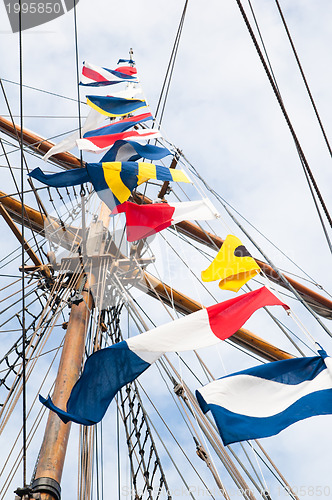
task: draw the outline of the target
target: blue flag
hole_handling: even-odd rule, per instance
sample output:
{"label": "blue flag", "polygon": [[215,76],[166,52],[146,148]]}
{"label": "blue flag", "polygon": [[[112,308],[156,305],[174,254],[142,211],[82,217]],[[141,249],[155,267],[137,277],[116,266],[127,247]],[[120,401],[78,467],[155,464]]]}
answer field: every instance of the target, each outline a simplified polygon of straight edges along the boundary
{"label": "blue flag", "polygon": [[87,138],[95,136],[101,136],[121,133],[140,123],[148,121],[153,119],[152,114],[150,113],[146,113],[134,116],[123,119],[119,121],[113,122],[105,126],[86,132],[83,136],[83,138]]}
{"label": "blue flag", "polygon": [[119,389],[128,383],[134,380],[149,367],[151,363],[147,362],[142,359],[129,348],[126,341],[122,341],[107,348],[101,349],[90,356],[85,364],[83,373],[80,378],[74,386],[67,404],[67,411],[62,410],[54,405],[50,397],[46,399],[39,395],[39,400],[48,408],[57,413],[63,422],[72,421],[84,425],[92,425],[100,421],[103,417],[110,403]]}
{"label": "blue flag", "polygon": [[277,434],[287,427],[296,422],[313,416],[320,415],[332,414],[332,374],[331,358],[326,356],[325,351],[320,351],[322,356],[302,358],[297,358],[269,363],[232,374],[215,381],[196,391],[196,396],[204,413],[211,411],[223,441],[225,445],[245,440],[267,437]]}
{"label": "blue flag", "polygon": [[107,96],[93,96],[89,95],[91,96],[87,96],[87,104],[94,109],[103,114],[107,116],[114,117],[124,116],[137,110],[147,106],[146,101],[139,99],[128,99],[119,97]]}
{"label": "blue flag", "polygon": [[131,59],[119,59],[117,64],[122,63],[136,64],[135,63],[135,61]]}
{"label": "blue flag", "polygon": [[67,171],[53,174],[44,174],[39,167],[35,169],[28,175],[49,186],[58,188],[78,185],[88,181],[92,183],[95,190],[100,198],[112,210],[118,205],[127,201],[130,196],[133,189],[150,179],[165,181],[185,182],[189,184],[190,180],[182,170],[164,167],[145,162],[103,162],[101,163],[87,163],[85,168],[72,169]]}
{"label": "blue flag", "polygon": [[141,158],[147,158],[151,160],[158,160],[163,158],[168,155],[171,155],[171,152],[166,148],[148,144],[147,145],[143,145],[134,141],[119,140],[114,143],[111,149],[107,152],[101,160],[101,162],[120,161],[135,161]]}
{"label": "blue flag", "polygon": [[66,171],[53,174],[44,174],[42,170],[38,167],[29,173],[29,176],[48,186],[53,187],[69,187],[85,183],[90,181],[90,177],[86,168],[82,168],[72,169]]}

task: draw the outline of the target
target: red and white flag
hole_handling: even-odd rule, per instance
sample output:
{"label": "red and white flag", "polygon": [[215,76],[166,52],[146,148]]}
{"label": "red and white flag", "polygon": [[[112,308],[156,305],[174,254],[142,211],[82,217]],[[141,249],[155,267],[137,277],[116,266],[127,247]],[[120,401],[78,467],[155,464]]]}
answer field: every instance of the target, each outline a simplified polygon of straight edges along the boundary
{"label": "red and white flag", "polygon": [[162,137],[159,131],[152,129],[142,129],[127,131],[124,132],[106,135],[100,135],[92,136],[76,140],[76,144],[79,149],[88,151],[96,153],[102,152],[108,150],[116,141],[121,140],[131,140],[139,142],[157,138]]}
{"label": "red and white flag", "polygon": [[228,338],[241,328],[244,324],[257,309],[267,306],[280,305],[289,310],[290,308],[265,287],[259,289],[208,307],[172,322],[126,340],[130,350],[134,352],[148,363],[154,361],[162,354],[168,352],[178,352],[197,349],[210,346]]}
{"label": "red and white flag", "polygon": [[114,209],[112,213],[126,213],[127,231],[127,241],[131,242],[139,240],[155,234],[164,229],[185,219],[192,220],[211,220],[220,216],[212,203],[207,199],[203,199],[198,201],[171,203],[155,203],[147,205],[139,205],[127,201]]}
{"label": "red and white flag", "polygon": [[67,404],[67,411],[56,407],[50,398],[46,399],[40,397],[41,402],[47,407],[58,414],[64,422],[72,421],[85,425],[93,425],[101,420],[117,391],[134,380],[162,355],[168,352],[177,352],[193,350],[214,345],[229,337],[237,331],[257,309],[265,306],[280,305],[287,309],[288,307],[270,292],[266,287],[257,290],[195,312],[189,315],[113,345],[95,352],[88,358],[81,376],[74,386]]}
{"label": "red and white flag", "polygon": [[83,64],[81,79],[80,84],[87,86],[99,86],[110,85],[122,82],[138,82],[136,75],[137,72],[135,68],[125,66],[117,68],[116,70],[112,70],[95,65],[89,63],[85,61]]}

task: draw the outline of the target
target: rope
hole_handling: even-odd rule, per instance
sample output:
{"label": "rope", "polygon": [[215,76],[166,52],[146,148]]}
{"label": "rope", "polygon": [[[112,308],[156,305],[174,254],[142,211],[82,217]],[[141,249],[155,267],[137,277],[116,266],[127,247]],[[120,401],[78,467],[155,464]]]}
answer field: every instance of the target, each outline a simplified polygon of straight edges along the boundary
{"label": "rope", "polygon": [[[50,293],[50,297],[41,315],[38,323],[29,343],[28,349],[32,351],[26,361],[31,365],[27,374],[27,379],[30,377],[39,355],[43,349],[52,331],[54,326],[60,315],[63,307],[67,304],[66,302],[61,307],[57,303],[58,287],[54,285],[54,294]],[[18,384],[20,377],[18,373],[13,383],[11,392],[8,395],[3,408],[1,411],[1,416],[5,409],[6,409],[5,417],[3,417],[3,422],[0,428],[0,434],[3,428],[6,424],[9,417],[15,406],[22,391],[22,389]],[[43,342],[37,342],[36,346],[32,345],[36,336],[42,334],[38,332],[45,323],[44,333],[48,333],[43,336]],[[10,402],[10,398],[12,398],[11,406],[7,409],[6,405]],[[64,292],[68,296],[70,289],[69,288]],[[33,358],[34,362],[30,363]],[[37,354],[34,354],[36,349]],[[53,305],[55,304],[55,311]],[[47,318],[51,315],[50,319]]]}
{"label": "rope", "polygon": [[[59,351],[59,348],[57,348],[57,351],[48,369],[43,381],[42,381],[41,385],[38,390],[28,414],[28,417],[37,399],[39,393],[43,385],[46,378],[50,371],[54,361]],[[45,344],[54,326],[55,321],[56,322],[61,311],[60,311],[58,315],[53,315],[51,319],[54,323],[50,327],[50,325],[46,326],[47,329],[49,326],[49,331],[47,336],[43,344],[40,348],[40,353]],[[17,398],[9,413],[6,419],[7,421],[11,412],[13,411],[15,403],[17,400]],[[40,354],[38,354],[33,358],[30,357],[30,362],[32,359],[36,360],[39,358]],[[28,376],[31,374],[33,367],[29,370]],[[45,408],[43,408],[39,411],[45,411]],[[21,459],[16,468],[17,471],[17,467],[20,465]],[[20,457],[19,455],[15,463],[17,463],[17,461]],[[27,444],[29,446],[31,439],[30,440]],[[32,337],[30,344],[30,346],[33,339],[33,338]],[[16,385],[15,381],[13,385]],[[19,396],[21,394],[19,393],[17,397]],[[29,435],[30,436],[31,434],[31,430]],[[34,367],[35,363],[33,363]],[[4,426],[6,423],[5,421]],[[4,468],[6,465],[5,463]],[[40,421],[38,424],[39,425]],[[8,485],[7,488],[8,490]]]}
{"label": "rope", "polygon": [[[260,455],[258,455],[264,464],[271,473],[279,483],[285,491],[284,494],[288,494],[291,497],[296,500],[300,499],[293,493],[291,488],[289,487],[287,482],[286,481],[284,485],[281,479],[277,475]],[[251,446],[251,447],[254,452],[254,453],[258,454],[257,450],[253,447],[249,441],[248,442],[249,446]]]}
{"label": "rope", "polygon": [[[24,191],[22,181],[22,171],[23,169],[22,162],[24,162],[27,172],[29,172],[28,164],[25,158],[24,152],[23,133],[23,102],[19,112],[22,114],[20,126],[21,127],[20,136],[17,131],[7,96],[4,87],[0,78],[0,83],[3,94],[5,99],[6,105],[10,115],[12,124],[14,128],[16,137],[19,144],[19,148],[15,149],[20,151],[21,159],[21,166],[19,167],[21,172],[21,193],[18,186],[13,173],[7,153],[4,147],[3,140],[1,140],[1,144],[3,152],[3,156],[4,154],[8,166],[10,170],[12,178],[16,188],[16,193],[19,197],[22,204],[22,214],[24,213],[25,217],[27,220],[34,240],[41,260],[43,263],[43,257],[41,253],[37,243],[36,236],[33,231],[29,215],[25,209],[23,198]],[[23,94],[20,88],[20,104],[21,102],[21,93],[23,101]],[[22,227],[22,234],[24,234],[24,230]],[[33,189],[35,189],[34,187],[31,179]]]}
{"label": "rope", "polygon": [[[59,347],[55,348],[56,352],[51,362],[48,367],[48,368],[40,385],[36,392],[36,395],[32,403],[29,411],[27,417],[29,417],[34,407],[39,395],[42,390],[46,379],[50,372],[58,354],[63,344],[63,340]],[[1,478],[10,458],[14,450],[14,448],[18,440],[19,436],[23,429],[21,428],[17,437],[13,444],[10,452],[6,458],[6,460],[0,472],[0,476]],[[35,420],[35,424],[38,417],[41,413],[44,414],[46,410],[46,407],[42,406],[40,409],[36,419]],[[32,432],[33,426],[31,427],[30,433]],[[34,479],[34,474],[32,479]],[[45,354],[47,353],[42,353]],[[39,355],[40,356],[43,354]]]}
{"label": "rope", "polygon": [[[168,376],[170,375],[168,374],[170,373],[166,372]],[[146,329],[145,326],[144,328]],[[130,312],[129,310],[128,312]],[[166,383],[166,385],[167,385],[167,384]],[[249,475],[248,476],[249,478]]]}
{"label": "rope", "polygon": [[[77,90],[78,117],[79,123],[79,135],[81,139],[82,137],[81,111],[80,108],[80,98],[79,75],[79,67],[78,44],[77,22],[76,11],[76,0],[73,0],[74,27],[75,41],[75,50],[76,68]],[[82,183],[80,193],[81,197],[82,219],[82,251],[83,255],[86,255],[86,233],[85,210],[85,191],[84,186]],[[83,157],[82,150],[80,150],[80,158],[81,166],[83,169]]]}
{"label": "rope", "polygon": [[332,219],[326,206],[317,184],[312,172],[307,161],[288,114],[280,94],[274,82],[273,78],[264,58],[252,29],[250,23],[240,0],[236,0],[237,3],[250,35],[263,66],[277,100],[285,119],[292,136],[302,164],[303,170],[306,171],[315,190],[317,195],[326,217],[331,227],[332,227]]}
{"label": "rope", "polygon": [[291,36],[284,16],[282,11],[278,0],[275,0],[276,5],[283,23],[286,32],[290,43],[301,74],[306,89],[312,105],[320,127],[322,133],[327,147],[331,157],[332,157],[332,150],[330,145],[324,128],[317,108],[306,78],[301,64]]}
{"label": "rope", "polygon": [[[239,228],[247,237],[250,241],[257,249],[261,254],[266,261],[278,275],[285,285],[314,317],[316,320],[329,336],[332,336],[330,331],[320,319],[310,306],[306,302],[296,290],[288,281],[285,277],[279,270],[271,261],[263,251],[262,249],[249,234],[230,210],[227,205],[224,199],[204,181],[200,175],[192,164],[190,164],[196,175],[202,182],[209,191],[217,198],[219,202],[227,213],[236,224]],[[237,214],[238,212],[235,210]]]}
{"label": "rope", "polygon": [[[219,437],[213,430],[210,423],[201,410],[196,400],[187,385],[182,380],[182,385],[190,404],[187,405],[189,410],[193,413],[198,424],[201,428],[214,450],[217,454],[230,475],[239,489],[239,494],[242,494],[244,497],[248,495],[251,500],[254,500],[252,494],[244,480],[235,466],[221,442]],[[179,374],[166,355],[165,358],[175,375],[177,379],[181,379]]]}
{"label": "rope", "polygon": [[[255,451],[257,455],[261,460],[262,462],[274,476],[287,492],[288,484],[284,477],[281,475],[280,471],[276,468],[271,460],[263,449],[259,443],[259,446],[271,464],[271,466],[275,468],[276,472],[272,471],[270,467],[266,463],[266,462],[256,450]],[[203,416],[205,424],[212,437],[214,433],[211,433],[211,429],[217,430],[215,424],[211,421],[209,417],[201,414],[201,411],[197,404],[196,400],[187,386],[183,384],[185,391],[191,402],[196,410],[196,412],[198,408],[198,414]],[[228,446],[228,449],[236,459],[243,470],[247,474],[249,479],[252,481],[252,478],[245,467],[232,450],[230,446]],[[221,443],[220,444],[218,450],[215,450],[218,454],[222,452],[225,453],[225,459],[229,458],[226,451]],[[232,467],[233,473],[239,474],[237,470],[230,460],[230,464]],[[173,370],[178,378],[178,375],[168,359],[165,357],[170,366],[172,366]],[[215,437],[215,442],[218,443],[219,437]],[[259,488],[257,488],[264,498],[263,493]],[[248,491],[245,487],[242,491]],[[281,484],[284,480],[285,485]],[[278,473],[280,478],[276,477]],[[242,481],[241,475],[239,476],[241,481]],[[249,441],[248,444],[252,447]],[[250,461],[248,462],[252,465]],[[255,482],[252,483],[255,485]]]}
{"label": "rope", "polygon": [[[174,435],[170,430],[166,423],[162,418],[160,414],[153,403],[149,397],[146,392],[138,381],[138,383],[148,398],[153,407],[155,408],[158,415],[160,417],[167,429],[170,433],[182,452],[185,456],[204,485],[207,488],[206,484],[204,482],[193,465],[176,439]],[[181,412],[175,399],[172,390],[171,392],[165,379],[160,371],[160,368],[157,363],[157,368],[166,386],[172,397],[172,398],[180,412],[182,418],[184,418]],[[136,309],[132,306],[127,308],[129,315],[133,318],[132,313],[137,314]],[[185,485],[187,486],[185,481],[171,456],[170,457],[178,472]],[[158,434],[159,437],[162,442],[162,444],[169,455],[169,452]],[[146,325],[142,322],[143,330],[146,329]],[[192,434],[187,422],[184,420],[185,423]],[[146,419],[148,416],[143,408],[144,413]],[[151,426],[155,429],[150,419]],[[137,396],[139,399],[140,397],[138,394]],[[190,489],[188,488],[191,495]],[[165,369],[165,365],[163,368]],[[165,371],[167,372],[167,368]]]}
{"label": "rope", "polygon": [[25,350],[26,342],[25,317],[25,267],[24,230],[24,226],[23,222],[24,218],[24,165],[23,140],[23,59],[22,34],[22,0],[19,0],[19,61],[20,83],[20,91],[19,95],[20,107],[20,125],[21,129],[20,134],[21,172],[21,194],[22,208],[21,212],[22,224],[21,260],[22,270],[22,314],[21,318],[22,324],[22,382],[23,386],[22,395],[22,412],[23,428],[22,437],[23,441],[22,450],[23,472],[23,486],[26,486],[27,452],[27,441],[26,414],[26,360],[25,358],[26,354]]}
{"label": "rope", "polygon": [[[77,100],[76,98],[72,98],[56,93],[48,91],[42,89],[27,85],[22,85],[22,87],[34,90],[43,93],[47,93],[45,94],[51,95],[64,99],[72,101],[77,102]],[[20,83],[10,80],[3,78],[1,78],[0,81],[2,81],[16,85],[20,85]],[[83,101],[82,104],[85,104]]]}
{"label": "rope", "polygon": [[[165,90],[164,102],[163,103],[162,109],[159,120],[159,129],[162,122],[171,81],[174,69],[177,54],[180,40],[184,23],[188,2],[188,0],[186,0],[180,21],[178,29],[172,51],[164,80],[162,88],[158,102],[155,115],[155,119],[156,119],[160,108],[163,96]],[[167,88],[165,92],[166,83],[167,83]],[[155,121],[153,125],[154,127]]]}
{"label": "rope", "polygon": [[228,209],[224,204],[225,210],[238,226],[261,253],[266,261],[278,275],[280,279],[284,282],[287,287],[313,316],[320,325],[325,331],[328,335],[332,337],[332,333],[330,331],[320,319],[310,306],[306,302],[292,285],[288,281],[262,250],[249,234],[243,227],[235,217]]}
{"label": "rope", "polygon": [[279,88],[278,87],[276,78],[273,71],[272,67],[265,45],[259,26],[257,20],[252,4],[250,0],[248,0],[248,3],[254,20],[262,45],[265,55],[266,59],[272,75],[274,82],[279,93],[280,94]]}

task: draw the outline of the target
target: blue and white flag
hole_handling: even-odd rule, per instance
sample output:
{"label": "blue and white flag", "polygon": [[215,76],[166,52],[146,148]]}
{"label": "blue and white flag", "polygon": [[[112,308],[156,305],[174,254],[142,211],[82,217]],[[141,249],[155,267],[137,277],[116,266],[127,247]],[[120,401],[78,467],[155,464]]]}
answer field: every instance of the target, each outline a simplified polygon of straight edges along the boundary
{"label": "blue and white flag", "polygon": [[121,67],[114,70],[109,69],[94,65],[89,63],[85,61],[83,64],[81,80],[80,85],[97,87],[102,86],[106,86],[115,84],[123,82],[137,82],[136,72],[136,68],[130,68],[130,71],[128,71],[127,67]]}
{"label": "blue and white flag", "polygon": [[153,145],[149,144],[143,145],[134,141],[118,140],[114,144],[101,160],[101,162],[126,161],[136,161],[141,158],[147,158],[151,160],[158,160],[163,158],[168,155],[171,155],[171,152],[166,148]]}
{"label": "blue and white flag", "polygon": [[117,64],[124,63],[136,64],[135,63],[135,61],[131,59],[119,59]]}
{"label": "blue and white flag", "polygon": [[322,355],[315,357],[297,358],[269,363],[242,371],[222,378],[211,383],[196,391],[196,396],[203,412],[211,411],[223,441],[225,445],[246,440],[272,436],[278,433],[295,422],[317,415],[332,414],[332,365],[331,358],[326,356],[325,351],[318,351]]}

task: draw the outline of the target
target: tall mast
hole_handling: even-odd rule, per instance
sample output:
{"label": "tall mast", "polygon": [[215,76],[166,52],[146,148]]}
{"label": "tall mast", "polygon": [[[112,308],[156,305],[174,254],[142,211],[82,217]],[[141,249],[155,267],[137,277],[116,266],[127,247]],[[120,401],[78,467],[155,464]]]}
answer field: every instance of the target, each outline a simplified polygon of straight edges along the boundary
{"label": "tall mast", "polygon": [[[67,330],[56,380],[53,398],[55,404],[64,409],[73,386],[77,380],[80,372],[84,351],[86,333],[93,301],[91,293],[87,291],[82,291],[83,301],[76,305],[72,304]],[[64,424],[55,413],[50,411],[41,448],[32,488],[33,492],[41,492],[41,500],[60,500],[61,496],[60,484],[70,431],[71,423]],[[94,277],[91,273],[85,285],[87,289],[95,282]]]}

